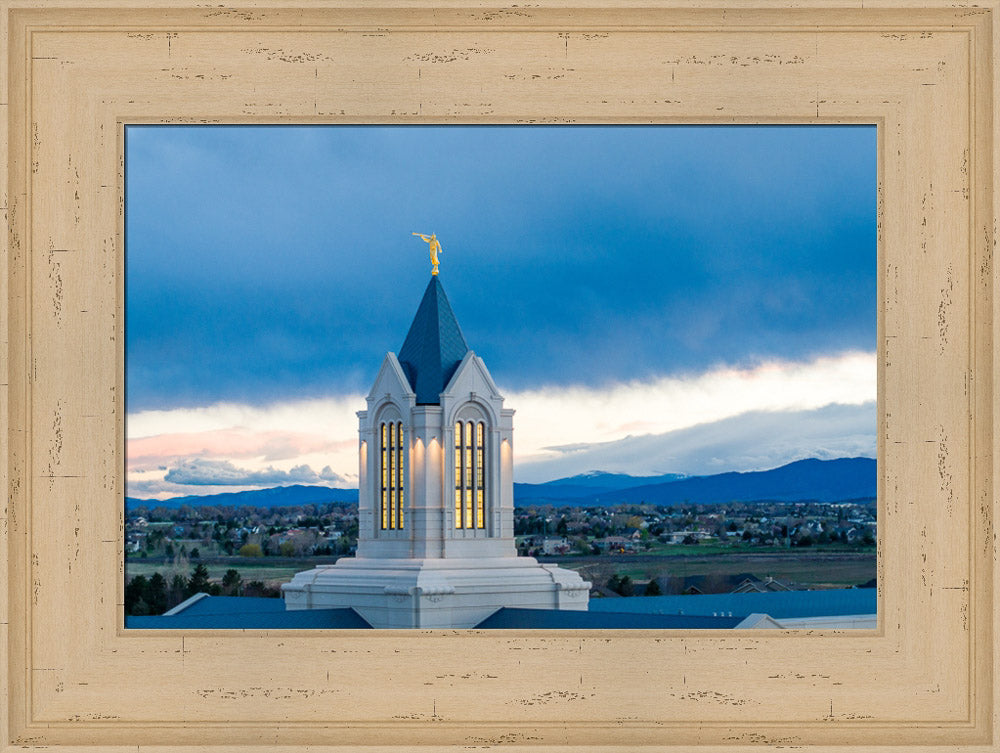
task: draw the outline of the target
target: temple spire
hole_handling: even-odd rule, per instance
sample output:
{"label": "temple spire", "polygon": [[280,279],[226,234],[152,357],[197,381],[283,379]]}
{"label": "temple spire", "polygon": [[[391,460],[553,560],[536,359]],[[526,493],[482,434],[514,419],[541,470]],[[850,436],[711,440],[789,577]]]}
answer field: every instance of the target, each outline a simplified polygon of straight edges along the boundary
{"label": "temple spire", "polygon": [[439,404],[441,392],[445,389],[458,366],[469,349],[438,277],[432,275],[397,358],[416,396],[416,404]]}

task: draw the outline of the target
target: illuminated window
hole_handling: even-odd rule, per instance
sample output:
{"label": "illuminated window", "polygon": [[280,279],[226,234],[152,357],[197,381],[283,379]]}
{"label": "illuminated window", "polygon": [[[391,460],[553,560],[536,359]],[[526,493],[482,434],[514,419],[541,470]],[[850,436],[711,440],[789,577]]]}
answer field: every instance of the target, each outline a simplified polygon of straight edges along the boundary
{"label": "illuminated window", "polygon": [[484,487],[485,463],[484,426],[483,422],[478,422],[476,426],[476,468],[475,483],[476,505],[476,528],[485,528],[485,491]]}
{"label": "illuminated window", "polygon": [[460,421],[455,424],[455,502],[454,520],[456,528],[462,528],[462,506],[463,472],[462,454],[463,446],[463,433],[464,425]]}
{"label": "illuminated window", "polygon": [[473,504],[473,449],[472,445],[473,431],[473,424],[471,421],[466,424],[466,441],[463,447],[463,457],[465,465],[465,517],[464,524],[465,528],[473,528],[473,516],[472,512]]}
{"label": "illuminated window", "polygon": [[403,437],[403,427],[401,422],[382,422],[380,426],[380,495],[381,529],[403,529],[404,482],[403,453],[404,444]]}
{"label": "illuminated window", "polygon": [[396,515],[397,525],[398,529],[403,529],[403,504],[404,492],[403,459],[403,427],[400,421],[396,425],[397,440],[396,445],[396,452],[397,458],[396,462],[397,478],[396,490],[397,494],[396,499],[396,505],[397,511]]}
{"label": "illuminated window", "polygon": [[395,463],[396,459],[395,446],[395,440],[396,438],[393,424],[387,425],[389,439],[387,451],[388,461],[389,492],[388,496],[389,500],[388,506],[389,528],[392,529],[396,528],[395,522],[396,508],[395,504],[396,490],[396,483],[397,477],[395,471]]}
{"label": "illuminated window", "polygon": [[457,421],[455,425],[455,496],[454,511],[455,529],[486,529],[486,453],[485,426],[483,422]]}
{"label": "illuminated window", "polygon": [[380,455],[381,497],[381,527],[384,531],[388,526],[388,507],[387,503],[388,483],[387,446],[387,428],[385,423],[381,423],[381,430]]}

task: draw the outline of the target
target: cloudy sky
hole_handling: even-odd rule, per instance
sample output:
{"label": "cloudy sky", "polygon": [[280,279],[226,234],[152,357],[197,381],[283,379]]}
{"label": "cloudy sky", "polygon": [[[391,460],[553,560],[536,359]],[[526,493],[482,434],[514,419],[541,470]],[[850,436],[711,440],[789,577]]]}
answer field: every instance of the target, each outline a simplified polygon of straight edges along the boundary
{"label": "cloudy sky", "polygon": [[126,241],[128,494],[161,498],[302,482],[351,487],[357,483],[357,418],[386,350],[398,351],[429,277],[427,246],[410,232],[437,233],[442,244],[441,279],[469,345],[485,360],[515,416],[516,480],[541,481],[596,469],[643,474],[674,472],[693,474],[768,468],[803,457],[873,456],[875,447],[875,128],[863,126],[360,127],[130,126],[126,132]]}

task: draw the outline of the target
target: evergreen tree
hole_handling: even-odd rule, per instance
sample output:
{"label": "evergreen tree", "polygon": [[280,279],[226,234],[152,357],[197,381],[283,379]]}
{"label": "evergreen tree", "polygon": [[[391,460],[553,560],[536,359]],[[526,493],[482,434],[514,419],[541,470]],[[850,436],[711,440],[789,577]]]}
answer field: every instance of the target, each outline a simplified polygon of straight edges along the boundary
{"label": "evergreen tree", "polygon": [[156,615],[161,614],[168,609],[168,599],[166,579],[157,571],[150,577],[146,591],[145,601],[147,602],[149,609],[149,613]]}
{"label": "evergreen tree", "polygon": [[125,614],[136,614],[135,609],[138,603],[144,600],[148,586],[148,582],[145,576],[139,575],[131,579],[127,584],[125,588],[124,601]]}
{"label": "evergreen tree", "polygon": [[634,585],[629,575],[615,574],[608,580],[607,588],[623,596],[632,596],[634,592]]}
{"label": "evergreen tree", "polygon": [[227,570],[222,579],[222,589],[227,595],[239,596],[241,589],[241,578],[237,570],[231,568]]}
{"label": "evergreen tree", "polygon": [[178,574],[172,578],[168,595],[168,609],[178,604],[186,598],[187,588],[187,581],[182,575]]}
{"label": "evergreen tree", "polygon": [[194,568],[191,576],[187,583],[186,594],[189,597],[197,593],[204,592],[209,592],[210,586],[207,569],[205,565],[199,563]]}

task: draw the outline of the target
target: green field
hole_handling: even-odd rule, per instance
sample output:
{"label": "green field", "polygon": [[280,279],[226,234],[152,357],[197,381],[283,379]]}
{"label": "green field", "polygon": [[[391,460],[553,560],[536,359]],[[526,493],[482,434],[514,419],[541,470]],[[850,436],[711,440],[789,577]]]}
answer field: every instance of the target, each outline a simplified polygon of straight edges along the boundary
{"label": "green field", "polygon": [[577,570],[586,578],[596,582],[603,582],[615,574],[628,575],[634,582],[670,576],[681,578],[693,576],[730,575],[749,573],[762,580],[769,576],[784,582],[791,582],[816,588],[841,588],[866,582],[876,576],[876,557],[874,552],[820,552],[790,553],[786,550],[781,552],[751,553],[731,553],[708,555],[625,555],[597,558],[568,558],[560,561],[562,566]]}
{"label": "green field", "polygon": [[222,557],[191,560],[184,562],[158,562],[140,559],[129,559],[126,563],[126,581],[138,575],[149,576],[158,571],[169,581],[176,575],[189,577],[194,566],[199,563],[204,564],[208,571],[210,580],[219,581],[228,569],[232,568],[238,571],[243,582],[259,580],[268,585],[276,585],[290,581],[294,573],[312,568],[319,564],[331,564],[336,558],[327,557],[317,558],[293,558],[271,557],[263,558]]}
{"label": "green field", "polygon": [[[614,574],[628,575],[633,581],[645,581],[653,578],[722,575],[749,573],[760,579],[770,576],[779,580],[819,588],[845,587],[866,582],[876,575],[876,557],[874,551],[864,552],[778,549],[760,552],[735,552],[728,547],[715,553],[706,545],[688,546],[676,545],[669,547],[669,555],[657,552],[618,555],[549,557],[544,560],[581,572],[582,576],[596,583],[604,583]],[[321,564],[331,564],[336,557],[308,558],[268,557],[264,558],[222,557],[180,562],[129,559],[126,563],[126,579],[159,572],[170,581],[176,573],[188,578],[194,565],[200,562],[207,567],[210,579],[220,580],[228,568],[237,569],[243,582],[259,580],[271,586],[290,581],[294,574]]]}

